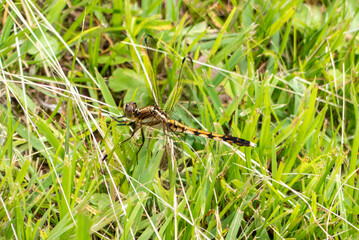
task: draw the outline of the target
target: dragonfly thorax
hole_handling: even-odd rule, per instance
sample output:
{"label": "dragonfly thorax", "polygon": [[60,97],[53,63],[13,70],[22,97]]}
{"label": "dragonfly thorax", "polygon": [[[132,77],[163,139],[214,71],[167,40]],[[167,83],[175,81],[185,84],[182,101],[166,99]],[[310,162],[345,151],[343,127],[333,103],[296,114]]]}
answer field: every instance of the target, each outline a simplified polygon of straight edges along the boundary
{"label": "dragonfly thorax", "polygon": [[126,103],[124,107],[124,114],[127,118],[132,119],[137,117],[138,113],[138,107],[136,103],[134,102],[128,102],[130,103]]}

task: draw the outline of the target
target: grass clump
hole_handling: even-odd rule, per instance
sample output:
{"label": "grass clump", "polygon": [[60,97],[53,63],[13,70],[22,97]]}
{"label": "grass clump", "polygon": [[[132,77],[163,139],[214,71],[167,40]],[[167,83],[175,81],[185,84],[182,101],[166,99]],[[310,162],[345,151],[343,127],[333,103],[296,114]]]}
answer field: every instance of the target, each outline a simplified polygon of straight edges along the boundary
{"label": "grass clump", "polygon": [[[354,1],[311,2],[261,0],[245,3],[233,1],[205,2],[172,1],[142,2],[119,1],[115,2],[86,1],[76,2],[5,2],[1,4],[0,60],[0,236],[5,239],[72,238],[85,239],[220,238],[233,239],[251,238],[271,239],[294,238],[298,239],[353,238],[358,237],[358,209],[357,172],[359,133],[357,68],[358,64],[357,9]],[[131,133],[129,127],[116,125],[109,116],[121,116],[123,103],[135,100],[140,108],[157,103],[165,109],[175,107],[173,117],[192,127],[247,139],[258,144],[256,148],[237,147],[196,137],[148,130],[144,139],[139,135],[119,146]],[[149,35],[154,37],[146,45],[145,38]],[[178,81],[183,85],[178,92]],[[190,57],[182,64],[184,56]],[[142,141],[144,146],[137,152]]]}

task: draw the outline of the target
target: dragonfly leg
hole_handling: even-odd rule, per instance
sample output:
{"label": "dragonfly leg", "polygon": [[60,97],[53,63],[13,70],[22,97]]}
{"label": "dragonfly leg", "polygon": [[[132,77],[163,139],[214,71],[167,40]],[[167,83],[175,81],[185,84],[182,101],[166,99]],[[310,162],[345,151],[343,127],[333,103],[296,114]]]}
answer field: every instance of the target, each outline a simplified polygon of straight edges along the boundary
{"label": "dragonfly leg", "polygon": [[117,125],[121,126],[123,125],[127,125],[127,124],[132,122],[128,120],[123,120],[121,121],[117,119],[124,118],[125,116],[114,117],[110,115],[110,117],[118,123]]}
{"label": "dragonfly leg", "polygon": [[139,129],[135,129],[131,134],[130,137],[121,142],[119,145],[121,145],[131,139],[137,131]]}
{"label": "dragonfly leg", "polygon": [[143,128],[141,126],[141,131],[142,143],[136,153],[136,160],[138,164],[138,155],[143,146],[145,142],[145,136]]}
{"label": "dragonfly leg", "polygon": [[111,116],[113,115],[109,115],[110,117],[116,121],[120,121],[118,119],[126,117],[123,115],[124,116],[115,117]]}

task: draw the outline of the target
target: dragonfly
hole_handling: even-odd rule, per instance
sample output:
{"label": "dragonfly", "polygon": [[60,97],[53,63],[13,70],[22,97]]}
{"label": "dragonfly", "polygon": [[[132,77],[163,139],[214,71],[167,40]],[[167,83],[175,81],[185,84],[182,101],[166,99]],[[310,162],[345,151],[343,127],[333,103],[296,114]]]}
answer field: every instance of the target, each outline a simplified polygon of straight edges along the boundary
{"label": "dragonfly", "polygon": [[[121,144],[133,138],[136,133],[141,130],[142,138],[142,142],[144,142],[144,134],[143,129],[147,127],[158,129],[163,129],[164,131],[173,133],[177,135],[179,134],[187,134],[209,139],[225,142],[233,145],[249,147],[256,147],[256,145],[250,141],[237,137],[231,135],[221,134],[193,128],[171,118],[169,114],[164,110],[160,108],[157,104],[152,105],[141,108],[138,107],[137,103],[132,101],[125,104],[123,110],[124,115],[119,117],[110,117],[113,119],[120,125],[130,125],[133,129],[130,137],[123,141]],[[138,150],[137,153],[142,149],[143,143]],[[180,71],[179,76],[181,76],[182,70],[182,66]],[[186,58],[186,57],[182,61],[182,65]],[[145,39],[146,45],[147,43],[147,39]],[[153,56],[153,53],[150,54]]]}
{"label": "dragonfly", "polygon": [[[162,128],[169,132],[178,133],[188,134],[200,137],[217,140],[240,146],[252,147],[256,147],[256,144],[244,139],[229,135],[220,134],[193,128],[181,123],[177,120],[171,119],[167,113],[156,105],[147,106],[142,108],[138,108],[136,102],[130,102],[125,104],[124,109],[124,115],[113,119],[121,125],[133,124],[134,128],[130,137],[123,142],[130,140],[134,135],[138,131],[144,127],[158,128]],[[118,118],[128,118],[125,120],[119,120]]]}

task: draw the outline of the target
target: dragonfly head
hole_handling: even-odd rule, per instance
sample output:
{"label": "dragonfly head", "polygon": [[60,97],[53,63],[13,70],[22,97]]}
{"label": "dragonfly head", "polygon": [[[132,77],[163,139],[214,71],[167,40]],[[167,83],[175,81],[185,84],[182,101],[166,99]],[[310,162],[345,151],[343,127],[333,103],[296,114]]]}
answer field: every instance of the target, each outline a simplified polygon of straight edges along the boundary
{"label": "dragonfly head", "polygon": [[136,117],[136,113],[138,110],[137,104],[134,102],[128,102],[130,103],[126,103],[124,107],[124,114],[127,118],[132,119],[135,117]]}

